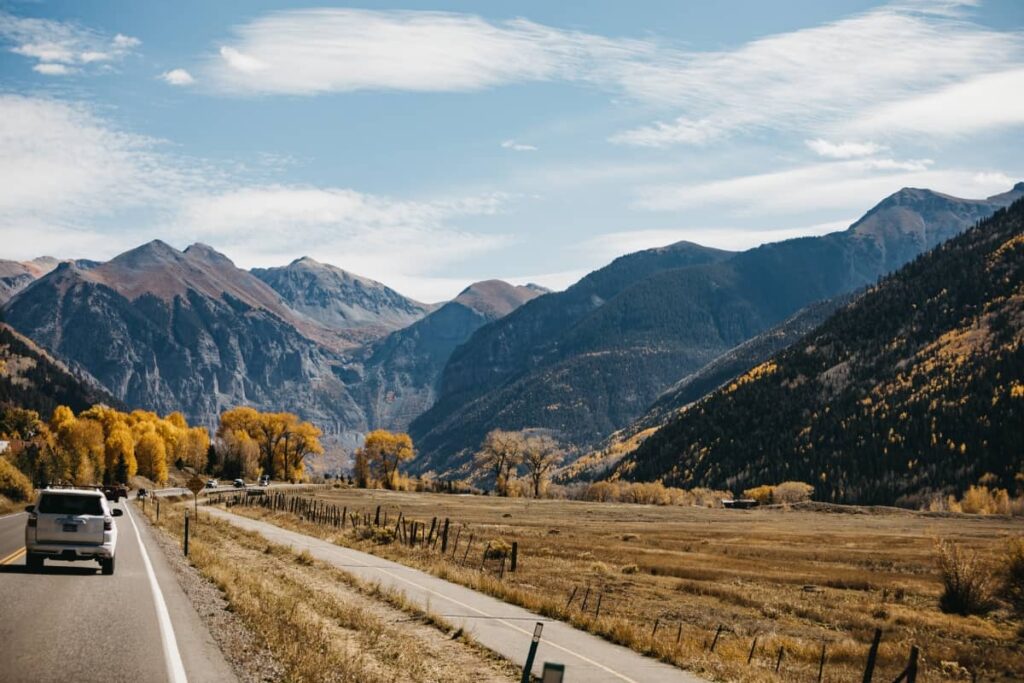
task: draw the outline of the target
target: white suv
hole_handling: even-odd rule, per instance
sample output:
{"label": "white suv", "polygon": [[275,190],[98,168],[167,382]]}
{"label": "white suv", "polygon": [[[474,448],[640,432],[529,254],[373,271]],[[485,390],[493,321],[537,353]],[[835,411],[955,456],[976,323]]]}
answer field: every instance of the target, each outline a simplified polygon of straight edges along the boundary
{"label": "white suv", "polygon": [[117,529],[113,518],[124,514],[122,509],[111,509],[103,492],[98,490],[69,488],[65,489],[45,489],[40,493],[35,504],[25,508],[29,514],[25,532],[26,562],[30,570],[41,570],[45,558],[64,561],[97,560],[100,564],[104,575],[114,574]]}

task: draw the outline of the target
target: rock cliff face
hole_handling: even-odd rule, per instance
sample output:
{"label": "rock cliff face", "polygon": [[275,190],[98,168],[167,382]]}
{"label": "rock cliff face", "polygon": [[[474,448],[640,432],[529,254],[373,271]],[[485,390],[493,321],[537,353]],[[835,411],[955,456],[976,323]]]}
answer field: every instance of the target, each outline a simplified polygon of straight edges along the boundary
{"label": "rock cliff face", "polygon": [[352,400],[343,381],[343,360],[318,341],[324,331],[287,307],[267,285],[210,248],[197,244],[182,253],[161,242],[151,242],[88,271],[66,262],[22,291],[4,309],[9,324],[39,343],[90,372],[117,398],[132,406],[167,412],[180,409],[190,420],[212,426],[221,410],[243,403],[267,410],[291,410],[317,422],[328,434],[362,429],[362,412]]}
{"label": "rock cliff face", "polygon": [[[32,273],[25,263],[6,262],[0,271],[26,282],[3,309],[12,326],[62,358],[84,375],[93,377],[124,404],[165,413],[179,409],[192,421],[214,427],[221,411],[242,404],[264,410],[291,411],[317,423],[334,441],[351,446],[371,427],[401,428],[434,401],[437,379],[452,350],[482,326],[546,291],[533,286],[517,287],[496,280],[477,283],[437,310],[403,297],[380,284],[307,259],[254,274],[237,268],[227,257],[200,243],[180,251],[156,240],[99,265],[88,262],[54,262],[52,271]],[[377,338],[372,344],[353,348],[354,339]],[[286,301],[271,284],[291,299]]]}
{"label": "rock cliff face", "polygon": [[813,301],[829,299],[875,282],[878,278],[965,229],[1024,194],[1024,183],[1008,193],[982,200],[965,200],[925,190],[904,189],[883,201],[847,230],[821,237],[794,239],[734,254],[683,244],[622,257],[563,292],[540,299],[477,331],[468,342],[454,352],[443,372],[436,404],[413,422],[409,428],[421,452],[417,466],[441,472],[459,469],[490,429],[540,427],[556,431],[567,444],[587,446],[638,418],[672,384],[738,344],[779,323]]}
{"label": "rock cliff face", "polygon": [[422,318],[434,308],[405,297],[380,283],[348,272],[334,266],[320,263],[309,257],[304,257],[282,267],[251,270],[253,274],[274,289],[290,308],[318,322],[335,333],[342,345],[354,346],[374,341],[397,329],[403,328]]}
{"label": "rock cliff face", "polygon": [[[45,256],[22,262],[6,260],[0,260],[0,307],[36,279],[55,269],[60,261],[52,257]],[[96,262],[82,259],[74,262],[82,269],[88,269],[100,264]]]}
{"label": "rock cliff face", "polygon": [[535,286],[514,286],[501,281],[491,280],[471,285],[453,300],[406,328],[393,333],[370,347],[363,365],[363,377],[353,391],[364,408],[371,428],[405,429],[412,420],[433,404],[441,371],[454,349],[464,342],[480,327],[503,316],[547,291]]}

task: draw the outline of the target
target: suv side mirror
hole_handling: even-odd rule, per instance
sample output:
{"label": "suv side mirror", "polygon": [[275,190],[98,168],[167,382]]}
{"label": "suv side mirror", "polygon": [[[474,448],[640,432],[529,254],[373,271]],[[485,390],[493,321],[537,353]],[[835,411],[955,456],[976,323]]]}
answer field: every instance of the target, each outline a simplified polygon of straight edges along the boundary
{"label": "suv side mirror", "polygon": [[122,509],[112,509],[111,513],[113,517],[118,517],[123,516],[124,513]]}
{"label": "suv side mirror", "polygon": [[30,513],[34,512],[35,508],[35,505],[29,505],[25,507],[25,512]]}

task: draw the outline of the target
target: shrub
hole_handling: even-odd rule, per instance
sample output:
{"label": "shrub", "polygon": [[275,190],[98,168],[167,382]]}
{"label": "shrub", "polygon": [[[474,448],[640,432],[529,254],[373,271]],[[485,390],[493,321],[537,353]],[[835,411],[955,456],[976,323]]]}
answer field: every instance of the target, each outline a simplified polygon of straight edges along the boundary
{"label": "shrub", "polygon": [[813,486],[804,482],[792,481],[787,481],[775,486],[774,496],[775,502],[786,503],[795,503],[810,500],[814,490]]}
{"label": "shrub", "polygon": [[16,502],[26,501],[32,497],[33,489],[31,482],[16,466],[4,457],[0,457],[0,494]]}
{"label": "shrub", "polygon": [[994,514],[1009,515],[1011,511],[1011,504],[1008,492],[1004,489],[990,489],[985,484],[976,486],[970,486],[960,503],[960,507],[964,513],[975,514]]}
{"label": "shrub", "polygon": [[1024,536],[1009,540],[1007,545],[1005,558],[1002,569],[1000,592],[1001,597],[1009,603],[1011,607],[1018,616],[1024,617]]}
{"label": "shrub", "polygon": [[747,489],[743,491],[743,497],[753,499],[762,505],[772,503],[774,500],[774,493],[775,487],[770,485],[762,485],[753,488]]}
{"label": "shrub", "polygon": [[624,574],[630,575],[635,574],[639,572],[639,567],[635,564],[630,564],[622,567],[620,571]]}
{"label": "shrub", "polygon": [[380,527],[364,526],[356,529],[356,536],[361,540],[369,540],[378,545],[390,545],[396,540],[395,529],[392,527]]}
{"label": "shrub", "polygon": [[511,545],[502,538],[498,538],[491,541],[485,553],[485,557],[488,559],[500,559],[507,556],[511,553]]}
{"label": "shrub", "polygon": [[940,609],[944,612],[964,615],[973,614],[983,614],[992,608],[992,574],[975,552],[967,552],[957,545],[947,541],[939,541],[936,547],[939,568],[944,589],[939,601]]}

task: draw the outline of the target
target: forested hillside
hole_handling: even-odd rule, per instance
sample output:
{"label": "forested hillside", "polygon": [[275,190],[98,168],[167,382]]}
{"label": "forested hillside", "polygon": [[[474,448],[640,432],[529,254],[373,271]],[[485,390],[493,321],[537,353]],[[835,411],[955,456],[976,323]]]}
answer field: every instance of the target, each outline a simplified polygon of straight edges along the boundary
{"label": "forested hillside", "polygon": [[814,484],[818,500],[916,505],[932,492],[955,492],[982,479],[1012,489],[1021,487],[1024,476],[1024,253],[1024,200],[912,262],[826,321],[816,332],[707,397],[652,435],[621,463],[615,475],[634,480],[662,479],[668,485],[742,489],[760,484],[799,479]]}
{"label": "forested hillside", "polygon": [[544,428],[553,431],[564,444],[585,448],[636,420],[670,386],[732,348],[783,321],[807,305],[860,289],[996,211],[1024,193],[1024,183],[1010,192],[985,199],[962,199],[927,190],[906,188],[881,201],[846,231],[767,244],[735,255],[683,243],[626,256],[597,271],[563,293],[543,297],[479,331],[454,352],[443,373],[437,404],[413,422],[410,430],[420,450],[419,467],[440,472],[458,470],[490,429]]}
{"label": "forested hillside", "polygon": [[98,402],[117,407],[122,404],[111,396],[92,379],[75,373],[7,325],[0,321],[0,404],[10,404],[36,411],[47,419],[58,405],[66,405],[77,411],[85,410]]}

